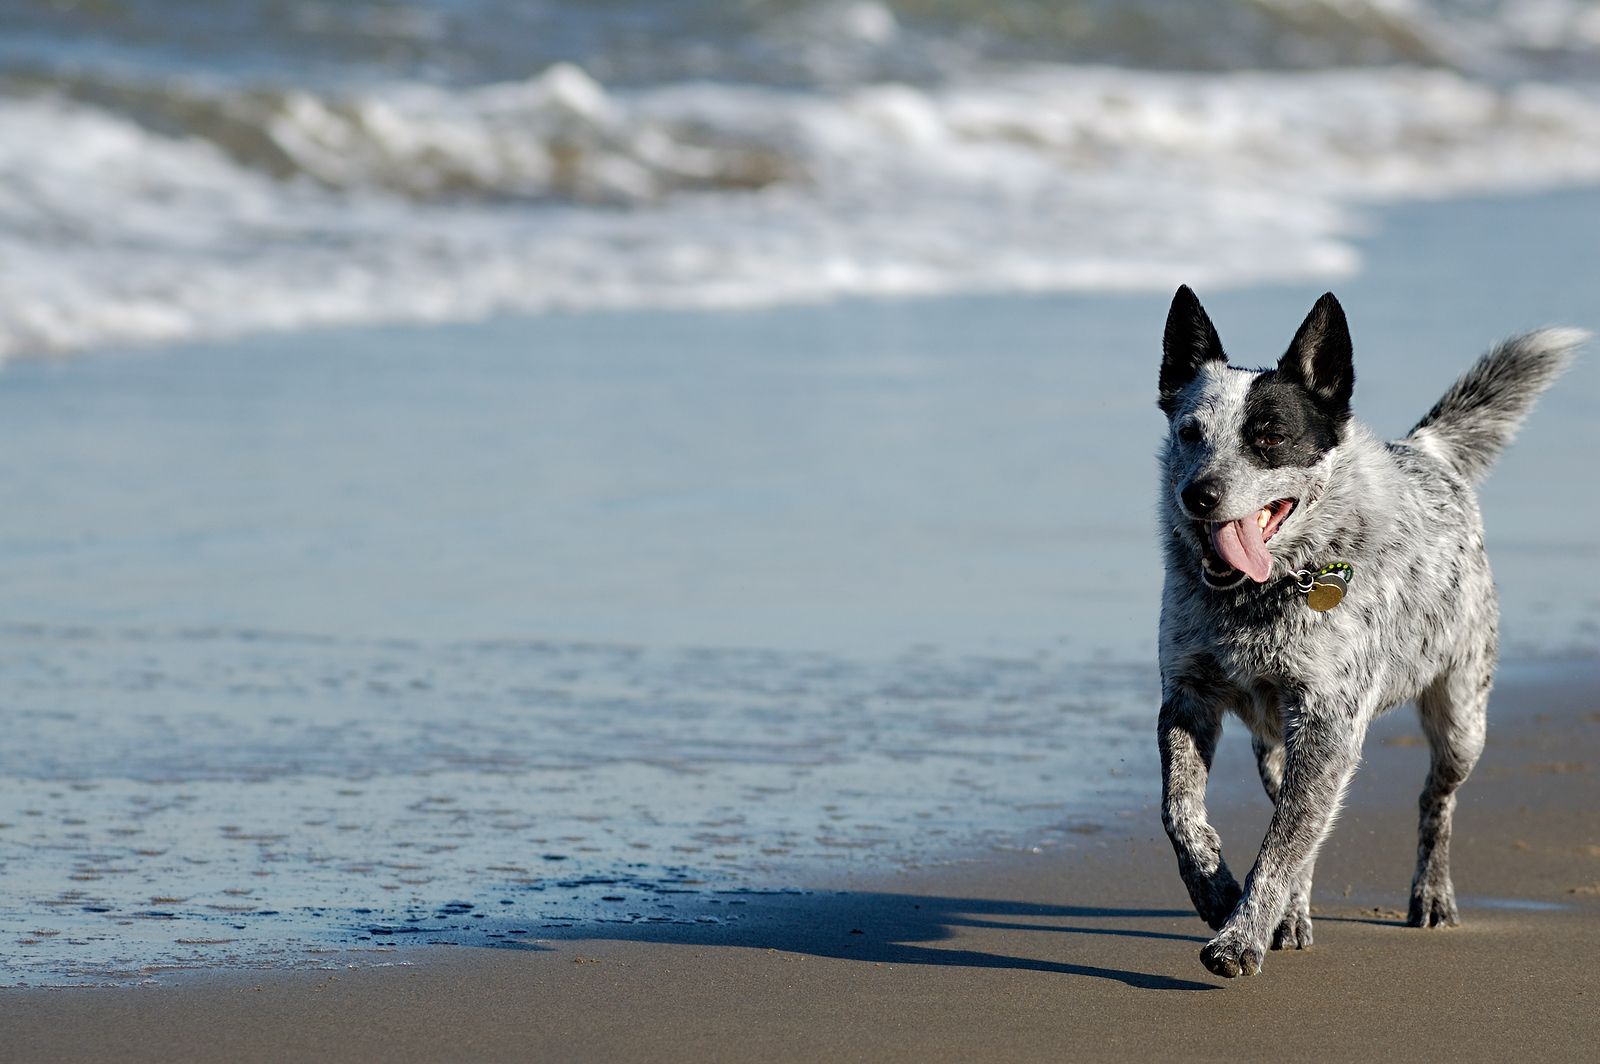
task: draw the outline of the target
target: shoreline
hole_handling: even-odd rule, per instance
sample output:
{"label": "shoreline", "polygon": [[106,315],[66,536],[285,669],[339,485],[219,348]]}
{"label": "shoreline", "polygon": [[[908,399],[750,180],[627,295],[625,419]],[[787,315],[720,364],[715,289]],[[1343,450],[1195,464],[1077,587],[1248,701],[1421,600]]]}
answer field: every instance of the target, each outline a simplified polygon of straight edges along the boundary
{"label": "shoreline", "polygon": [[[950,664],[951,751],[979,761],[978,735],[1001,734],[1063,778],[1111,760],[1063,719],[1025,733],[1005,717],[1019,704],[1048,717],[1057,697],[1119,700],[1128,692],[1061,681],[974,694],[964,663],[1019,647],[1146,672],[1160,570],[1149,547],[1147,450],[1104,445],[1158,419],[1151,399],[1161,299],[1139,295],[982,297],[732,313],[591,314],[441,328],[307,333],[7,368],[0,403],[17,459],[0,566],[12,623],[127,634],[132,651],[91,641],[12,650],[12,697],[38,703],[11,738],[20,822],[26,786],[67,796],[14,850],[11,884],[72,832],[123,827],[70,785],[117,776],[30,775],[41,751],[85,773],[81,737],[92,727],[106,762],[330,757],[337,770],[414,758],[389,791],[329,798],[330,812],[353,808],[350,858],[420,838],[406,812],[436,753],[530,757],[546,747],[524,730],[479,731],[494,711],[517,724],[525,688],[570,693],[560,663],[525,674],[453,650],[542,634],[611,651],[678,646],[610,716],[620,731],[685,738],[690,711],[633,729],[661,691],[748,705],[747,679],[774,701],[733,737],[765,741],[771,722],[798,723],[797,750],[837,740],[859,764],[865,722],[889,755],[939,713],[914,696],[879,718],[854,707],[890,682],[808,687],[819,653],[878,661],[919,646]],[[1370,1060],[1391,1050],[1458,1060],[1581,1056],[1594,1042],[1600,843],[1596,830],[1600,665],[1528,656],[1600,644],[1600,598],[1571,579],[1594,558],[1594,497],[1570,492],[1586,473],[1597,377],[1592,356],[1554,391],[1484,489],[1492,561],[1506,590],[1507,649],[1486,758],[1462,793],[1454,856],[1466,927],[1432,934],[1397,927],[1414,861],[1416,800],[1426,758],[1407,708],[1379,723],[1319,869],[1317,946],[1306,955],[1269,955],[1263,977],[1223,985],[1197,962],[1207,931],[1190,911],[1155,810],[1153,701],[1123,771],[1150,784],[1119,816],[1064,806],[1068,850],[999,853],[902,873],[869,849],[819,891],[747,897],[740,922],[570,927],[519,948],[443,947],[390,954],[406,966],[330,971],[192,970],[155,987],[0,991],[0,1040],[20,1059],[674,1059],[1237,1058],[1242,1051]],[[1386,212],[1365,273],[1338,287],[1360,329],[1358,415],[1384,434],[1405,427],[1494,335],[1551,322],[1594,326],[1590,286],[1600,190],[1523,199],[1412,205]],[[1236,873],[1247,869],[1268,812],[1241,727],[1228,728],[1214,775],[1213,808]],[[1311,290],[1287,284],[1207,295],[1241,359],[1274,358]],[[566,803],[481,802],[545,817],[482,843],[494,860],[536,858],[552,813],[596,814],[587,794]],[[174,837],[257,854],[232,812],[175,821]],[[281,655],[255,636],[310,628],[368,650],[324,663],[318,638]],[[818,788],[868,828],[887,814],[852,783]],[[758,648],[717,675],[701,650],[739,641]],[[940,786],[931,793],[994,819],[982,790]],[[216,652],[181,634],[222,630],[251,645]],[[192,867],[158,883],[162,896],[200,877]],[[730,739],[723,717],[687,738]],[[787,816],[804,802],[787,792],[765,799]],[[1019,770],[991,756],[984,784]],[[238,667],[272,684],[233,689]],[[279,820],[310,819],[283,798]]]}
{"label": "shoreline", "polygon": [[[405,966],[338,971],[186,973],[164,987],[8,991],[0,995],[0,1039],[22,1059],[239,1060],[473,1059],[744,1060],[1030,1058],[1211,1059],[1311,1047],[1328,1059],[1366,1060],[1405,1046],[1412,1059],[1496,1060],[1512,1045],[1546,1059],[1576,1059],[1592,1042],[1600,976],[1589,961],[1600,944],[1600,835],[1592,812],[1600,803],[1600,662],[1507,666],[1493,697],[1489,749],[1461,794],[1453,853],[1464,926],[1430,933],[1401,927],[1414,850],[1415,797],[1427,763],[1413,715],[1404,707],[1375,724],[1345,812],[1320,857],[1313,909],[1318,942],[1309,952],[1269,954],[1262,976],[1228,982],[1205,973],[1196,956],[1209,934],[1189,908],[1151,799],[1065,852],[981,859],[936,870],[855,879],[836,889],[751,899],[741,924],[569,930],[514,948],[434,948],[395,955]],[[1230,860],[1242,875],[1267,817],[1241,728],[1227,728],[1213,774],[1212,809]]]}

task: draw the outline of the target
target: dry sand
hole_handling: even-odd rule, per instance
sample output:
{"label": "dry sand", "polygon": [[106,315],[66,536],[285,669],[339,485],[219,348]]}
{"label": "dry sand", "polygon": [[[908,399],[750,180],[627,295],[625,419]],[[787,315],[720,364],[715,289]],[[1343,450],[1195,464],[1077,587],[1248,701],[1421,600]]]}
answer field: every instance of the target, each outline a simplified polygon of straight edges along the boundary
{"label": "dry sand", "polygon": [[[1319,865],[1314,949],[1270,956],[1261,977],[1227,982],[1208,975],[1197,959],[1207,931],[1189,910],[1153,806],[1129,811],[1071,851],[1029,858],[1006,855],[831,891],[755,900],[739,927],[625,929],[622,937],[543,940],[518,950],[422,950],[407,967],[306,973],[197,973],[169,986],[110,990],[12,991],[0,996],[0,1058],[17,1061],[88,1060],[666,1060],[1251,1059],[1386,1060],[1595,1059],[1600,1031],[1600,696],[1600,665],[1511,669],[1497,689],[1491,746],[1462,796],[1453,853],[1465,926],[1431,933],[1400,926],[1414,853],[1415,797],[1427,759],[1410,712],[1402,709],[1375,729],[1351,801]],[[1243,873],[1266,821],[1266,801],[1255,794],[1247,745],[1235,727],[1226,738],[1213,785],[1214,806],[1234,867]]]}

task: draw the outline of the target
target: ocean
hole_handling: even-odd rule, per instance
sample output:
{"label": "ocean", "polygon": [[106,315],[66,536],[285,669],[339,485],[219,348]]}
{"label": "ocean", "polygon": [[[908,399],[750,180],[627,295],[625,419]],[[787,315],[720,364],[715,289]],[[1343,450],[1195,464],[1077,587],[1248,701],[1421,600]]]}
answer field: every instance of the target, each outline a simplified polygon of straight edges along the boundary
{"label": "ocean", "polygon": [[[603,924],[738,923],[768,892],[840,888],[897,870],[1096,846],[1109,824],[1155,818],[1155,375],[1165,306],[1177,282],[1196,284],[1237,361],[1270,364],[1318,293],[1334,286],[1357,334],[1357,411],[1381,433],[1402,434],[1491,339],[1544,323],[1592,327],[1600,218],[1600,23],[1579,3],[846,4],[129,3],[11,4],[0,18],[0,611],[0,985],[156,982],[179,970],[416,962],[418,944],[506,945]],[[1600,505],[1586,486],[1600,374],[1585,361],[1552,392],[1484,491],[1512,661],[1591,657],[1600,643],[1600,596],[1581,579],[1600,555]]]}
{"label": "ocean", "polygon": [[0,19],[0,357],[348,324],[455,321],[558,308],[747,307],[857,296],[1147,290],[1178,274],[1201,286],[1350,277],[1360,269],[1359,237],[1373,203],[1593,183],[1600,175],[1600,17],[1582,0],[1078,0],[775,2],[752,0],[618,0],[601,4],[468,0],[326,3],[319,0],[122,0],[108,5],[16,0]]}

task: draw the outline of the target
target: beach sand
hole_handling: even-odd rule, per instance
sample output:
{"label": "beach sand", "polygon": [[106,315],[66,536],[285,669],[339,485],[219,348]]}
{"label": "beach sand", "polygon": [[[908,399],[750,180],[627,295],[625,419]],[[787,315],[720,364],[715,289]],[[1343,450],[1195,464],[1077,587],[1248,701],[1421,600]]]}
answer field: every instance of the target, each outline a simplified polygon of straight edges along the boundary
{"label": "beach sand", "polygon": [[[0,1001],[0,1042],[10,1060],[660,1060],[1261,1059],[1592,1060],[1600,992],[1600,835],[1594,813],[1600,800],[1600,666],[1552,664],[1507,668],[1494,697],[1491,744],[1461,796],[1453,853],[1464,926],[1430,933],[1401,926],[1414,850],[1415,799],[1427,758],[1412,713],[1402,709],[1375,726],[1348,806],[1318,864],[1316,944],[1309,952],[1271,954],[1260,977],[1226,982],[1206,973],[1196,956],[1207,931],[1188,908],[1153,802],[1084,831],[1078,848],[1045,856],[996,855],[945,868],[807,893],[754,897],[741,925],[631,926],[617,936],[538,940],[518,949],[431,949],[403,955],[406,966],[331,972],[192,974],[167,987],[7,992]],[[1267,817],[1242,731],[1227,733],[1213,777],[1213,809],[1234,867],[1244,872]]]}

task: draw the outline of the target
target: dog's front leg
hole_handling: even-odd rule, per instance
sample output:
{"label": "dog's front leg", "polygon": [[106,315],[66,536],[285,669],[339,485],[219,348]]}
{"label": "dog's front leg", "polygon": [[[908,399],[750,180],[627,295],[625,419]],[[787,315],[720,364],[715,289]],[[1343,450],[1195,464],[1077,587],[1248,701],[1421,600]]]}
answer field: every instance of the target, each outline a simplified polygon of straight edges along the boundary
{"label": "dog's front leg", "polygon": [[[1314,857],[1303,866],[1298,882],[1293,888],[1282,920],[1273,934],[1271,945],[1272,950],[1309,948],[1313,941],[1312,923],[1309,910],[1315,859]],[[1273,740],[1258,734],[1253,739],[1253,746],[1257,759],[1259,775],[1270,800],[1276,806],[1282,786],[1285,756],[1285,749],[1281,740]]]}
{"label": "dog's front leg", "polygon": [[1353,707],[1285,706],[1285,719],[1294,722],[1286,734],[1286,765],[1275,811],[1255,865],[1247,879],[1242,899],[1217,936],[1201,950],[1201,960],[1210,971],[1221,976],[1253,975],[1260,969],[1270,936],[1282,920],[1288,900],[1331,825],[1357,763],[1366,716]]}
{"label": "dog's front leg", "polygon": [[1221,710],[1216,704],[1201,699],[1181,687],[1173,691],[1161,707],[1158,726],[1163,778],[1163,822],[1176,853],[1180,873],[1198,913],[1214,931],[1221,928],[1242,895],[1238,884],[1222,858],[1220,838],[1206,817],[1205,794],[1210,767],[1221,729]]}

